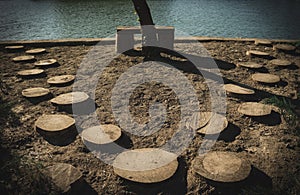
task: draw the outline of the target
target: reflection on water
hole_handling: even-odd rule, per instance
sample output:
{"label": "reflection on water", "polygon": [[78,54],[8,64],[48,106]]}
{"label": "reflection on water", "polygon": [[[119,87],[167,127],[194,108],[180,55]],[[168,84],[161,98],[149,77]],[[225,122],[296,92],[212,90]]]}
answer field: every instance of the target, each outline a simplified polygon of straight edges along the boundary
{"label": "reflection on water", "polygon": [[[296,39],[300,38],[300,0],[221,0],[148,0],[156,25],[171,25],[191,35],[206,36],[242,37],[277,38]],[[36,39],[82,38],[83,37],[105,37],[114,33],[116,26],[123,25],[138,25],[137,17],[134,13],[133,6],[130,0],[0,0],[0,24],[1,28],[0,39],[5,40]]]}

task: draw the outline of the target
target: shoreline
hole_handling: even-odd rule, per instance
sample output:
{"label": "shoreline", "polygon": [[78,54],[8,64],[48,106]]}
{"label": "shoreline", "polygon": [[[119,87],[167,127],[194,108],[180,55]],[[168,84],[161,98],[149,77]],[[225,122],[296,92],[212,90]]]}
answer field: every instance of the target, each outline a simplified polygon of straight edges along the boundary
{"label": "shoreline", "polygon": [[[34,46],[42,45],[45,46],[66,46],[87,45],[95,45],[99,42],[105,42],[105,44],[110,45],[115,44],[115,38],[81,38],[75,39],[71,38],[69,39],[56,39],[50,40],[52,39],[46,40],[10,40],[4,41],[0,40],[0,45],[7,45],[24,44]],[[250,38],[237,38],[217,37],[195,36],[191,37],[176,37],[174,43],[185,43],[197,41],[202,42],[218,41],[220,42],[227,41],[248,42],[255,42],[255,40],[268,40],[275,43],[295,43],[300,41],[300,39],[272,39]]]}

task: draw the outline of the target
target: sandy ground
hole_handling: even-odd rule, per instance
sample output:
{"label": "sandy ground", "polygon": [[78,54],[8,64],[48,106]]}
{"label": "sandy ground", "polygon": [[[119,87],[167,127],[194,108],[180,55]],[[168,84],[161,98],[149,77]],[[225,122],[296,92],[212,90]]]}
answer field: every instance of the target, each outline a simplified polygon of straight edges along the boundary
{"label": "sandy ground", "polygon": [[[75,140],[65,146],[58,146],[50,144],[39,133],[34,130],[34,124],[38,117],[44,114],[64,113],[72,117],[72,113],[57,108],[46,99],[36,102],[29,101],[21,95],[22,90],[31,87],[44,87],[50,89],[53,97],[73,90],[73,84],[61,87],[51,86],[46,82],[48,78],[58,75],[67,74],[75,75],[83,59],[93,47],[84,45],[72,46],[56,46],[46,47],[47,53],[35,55],[37,60],[52,58],[57,59],[59,65],[45,69],[45,73],[42,77],[25,79],[17,76],[17,71],[33,68],[33,63],[13,63],[12,58],[24,54],[24,51],[11,53],[6,51],[2,44],[0,52],[0,71],[2,85],[1,102],[3,109],[1,116],[1,173],[0,186],[2,192],[14,194],[43,193],[60,193],[52,183],[39,172],[43,167],[59,162],[72,164],[81,171],[88,187],[89,193],[108,194],[251,194],[260,194],[284,192],[292,194],[299,192],[300,164],[299,126],[290,119],[286,110],[277,107],[269,117],[247,117],[237,112],[237,108],[242,102],[253,101],[262,102],[275,97],[280,99],[284,97],[291,105],[294,116],[294,121],[298,122],[299,112],[299,79],[300,56],[298,52],[288,53],[273,51],[272,46],[257,46],[253,42],[233,41],[210,41],[201,43],[217,63],[225,83],[233,83],[240,84],[256,90],[256,95],[245,97],[228,95],[226,116],[229,122],[228,128],[222,133],[212,149],[214,151],[230,151],[235,152],[241,157],[246,158],[252,163],[252,170],[249,177],[244,181],[236,183],[220,183],[207,180],[193,172],[191,165],[203,140],[203,136],[197,134],[188,147],[178,158],[179,166],[174,176],[164,182],[153,184],[141,184],[125,180],[114,174],[112,166],[105,164],[87,149],[78,134]],[[164,145],[172,136],[177,128],[180,117],[180,106],[178,98],[171,88],[155,82],[140,85],[130,97],[130,110],[137,122],[144,123],[149,119],[148,107],[152,102],[161,102],[166,106],[168,115],[162,129],[158,132],[146,137],[141,137],[124,132],[119,144],[128,148],[160,147]],[[112,113],[110,98],[113,87],[119,77],[131,67],[142,62],[145,58],[136,51],[126,55],[122,54],[111,62],[99,79],[95,94],[96,111],[98,119],[103,124],[118,124]],[[159,60],[173,65],[182,71],[195,89],[200,106],[200,111],[210,111],[210,99],[209,90],[202,75],[191,67],[190,63],[166,53]],[[287,59],[293,62],[292,66],[284,68],[277,68],[269,64],[269,59],[254,57],[252,61],[260,63],[265,66],[257,71],[235,66],[239,62],[251,60],[245,53],[249,48],[269,52],[273,58]],[[256,72],[268,72],[280,76],[281,82],[275,85],[266,85],[255,82],[251,79],[251,75]],[[202,55],[205,51],[197,48],[198,43],[178,43],[175,48],[187,53]],[[86,121],[80,128],[85,128],[91,125],[92,121]],[[26,49],[36,48],[27,45]],[[112,50],[114,46],[106,46]]]}

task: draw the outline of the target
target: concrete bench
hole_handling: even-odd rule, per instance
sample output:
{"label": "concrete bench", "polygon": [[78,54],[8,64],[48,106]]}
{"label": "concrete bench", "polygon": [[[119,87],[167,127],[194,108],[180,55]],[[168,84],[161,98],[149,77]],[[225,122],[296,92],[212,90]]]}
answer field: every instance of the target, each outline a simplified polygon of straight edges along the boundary
{"label": "concrete bench", "polygon": [[[141,34],[141,27],[131,27],[119,26],[121,27],[117,27],[116,42],[116,49],[117,53],[121,53],[134,48],[134,34]],[[156,29],[158,45],[156,46],[173,50],[174,46],[174,27],[169,26],[165,27],[166,26],[161,26],[159,27],[155,27]]]}

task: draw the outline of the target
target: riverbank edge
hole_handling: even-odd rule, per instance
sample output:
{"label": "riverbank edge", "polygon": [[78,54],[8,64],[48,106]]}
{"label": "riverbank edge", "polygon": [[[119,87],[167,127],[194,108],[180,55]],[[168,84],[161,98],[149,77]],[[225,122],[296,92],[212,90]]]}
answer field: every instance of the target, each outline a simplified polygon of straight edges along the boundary
{"label": "riverbank edge", "polygon": [[[76,39],[65,39],[43,40],[20,40],[4,41],[0,41],[0,45],[6,45],[4,46],[11,45],[18,45],[39,46],[68,46],[89,45],[95,45],[100,42],[103,44],[111,45],[115,44],[115,38],[80,38]],[[250,38],[235,38],[215,37],[193,36],[195,37],[179,37],[175,38],[175,43],[185,43],[197,41],[201,42],[218,41],[222,42],[223,41],[228,41],[249,42],[255,42],[255,40],[268,40],[274,43],[295,43],[300,41],[300,39],[297,40],[293,39],[272,39]]]}

